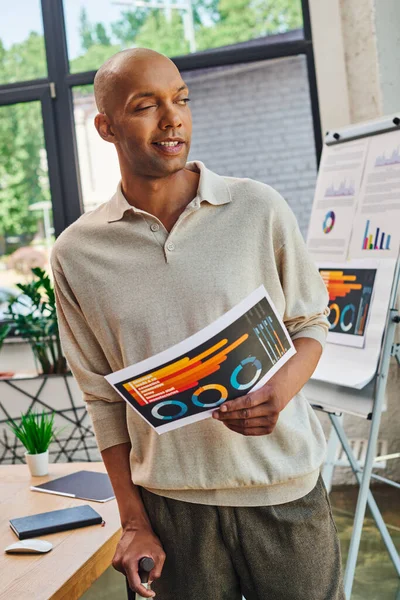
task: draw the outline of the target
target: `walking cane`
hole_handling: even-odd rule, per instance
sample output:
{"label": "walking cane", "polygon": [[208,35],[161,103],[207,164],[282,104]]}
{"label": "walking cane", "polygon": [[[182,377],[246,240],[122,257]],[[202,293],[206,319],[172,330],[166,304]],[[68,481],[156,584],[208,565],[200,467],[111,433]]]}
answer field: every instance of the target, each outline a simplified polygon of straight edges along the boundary
{"label": "walking cane", "polygon": [[[154,568],[155,564],[152,558],[148,557],[143,557],[139,562],[139,566],[138,570],[140,578],[142,584],[145,588],[150,590],[150,585],[148,582],[150,572]],[[138,594],[136,594],[136,600],[147,600]]]}

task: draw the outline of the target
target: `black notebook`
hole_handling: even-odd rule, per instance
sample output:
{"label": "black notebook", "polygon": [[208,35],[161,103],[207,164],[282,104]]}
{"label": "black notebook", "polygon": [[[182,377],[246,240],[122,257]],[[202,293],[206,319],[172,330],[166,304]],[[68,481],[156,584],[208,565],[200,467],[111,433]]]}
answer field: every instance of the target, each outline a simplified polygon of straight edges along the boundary
{"label": "black notebook", "polygon": [[35,538],[36,536],[45,535],[58,532],[102,523],[103,519],[93,508],[88,505],[84,505],[22,517],[10,519],[10,526],[16,534],[20,540]]}
{"label": "black notebook", "polygon": [[50,493],[83,499],[91,501],[105,502],[115,498],[115,495],[110,480],[107,474],[90,471],[82,470],[53,480],[52,480],[37,486],[31,486],[30,489],[34,491]]}

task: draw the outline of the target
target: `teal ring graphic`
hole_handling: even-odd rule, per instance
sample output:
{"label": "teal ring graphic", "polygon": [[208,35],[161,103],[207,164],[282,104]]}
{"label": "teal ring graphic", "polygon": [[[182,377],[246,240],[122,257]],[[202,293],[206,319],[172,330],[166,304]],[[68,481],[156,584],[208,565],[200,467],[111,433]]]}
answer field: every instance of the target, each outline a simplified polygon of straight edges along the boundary
{"label": "teal ring graphic", "polygon": [[[231,376],[230,382],[232,386],[236,389],[241,390],[245,390],[251,387],[258,380],[262,370],[262,365],[260,361],[256,357],[252,356],[242,360],[240,364],[236,367]],[[249,383],[245,384],[239,384],[237,378],[240,372],[246,364],[253,364],[257,370],[255,375]]]}
{"label": "teal ring graphic", "polygon": [[[355,315],[356,310],[354,305],[352,304],[348,304],[343,310],[341,314],[340,321],[340,326],[343,332],[347,332],[348,331],[352,328],[353,324],[353,319]],[[350,310],[353,312],[350,323],[349,322],[346,326],[344,323],[344,318],[345,314]]]}
{"label": "teal ring graphic", "polygon": [[[162,420],[173,420],[181,417],[188,411],[187,406],[183,403],[179,401],[173,400],[169,400],[158,403],[152,410],[151,413],[155,418]],[[181,410],[177,414],[172,416],[160,415],[159,411],[162,407],[168,405],[174,405],[179,406]]]}

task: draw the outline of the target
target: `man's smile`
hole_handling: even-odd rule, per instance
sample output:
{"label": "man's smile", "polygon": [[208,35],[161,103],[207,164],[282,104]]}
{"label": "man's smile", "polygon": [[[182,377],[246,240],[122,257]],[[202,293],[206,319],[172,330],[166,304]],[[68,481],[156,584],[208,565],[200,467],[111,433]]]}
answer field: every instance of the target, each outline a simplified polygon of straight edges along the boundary
{"label": "man's smile", "polygon": [[176,155],[180,153],[186,142],[181,138],[173,137],[175,138],[169,138],[155,142],[154,141],[152,145],[156,147],[158,151],[162,152],[165,155]]}

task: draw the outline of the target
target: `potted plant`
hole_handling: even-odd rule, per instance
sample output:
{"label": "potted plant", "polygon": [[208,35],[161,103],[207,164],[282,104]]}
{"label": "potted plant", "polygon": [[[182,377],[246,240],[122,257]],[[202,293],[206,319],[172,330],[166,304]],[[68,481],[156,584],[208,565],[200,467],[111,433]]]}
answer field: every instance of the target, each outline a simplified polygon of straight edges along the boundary
{"label": "potted plant", "polygon": [[[36,364],[36,372],[32,374],[32,367],[22,367],[12,384],[1,381],[7,376],[0,377],[0,412],[4,412],[8,420],[13,419],[19,424],[21,413],[25,414],[30,411],[49,407],[48,413],[54,411],[58,422],[67,421],[66,431],[72,427],[65,440],[57,438],[61,443],[53,459],[57,461],[63,457],[69,460],[98,460],[98,449],[94,442],[94,436],[84,400],[78,385],[67,366],[66,360],[61,349],[56,311],[53,283],[42,268],[32,268],[33,280],[28,283],[18,285],[18,296],[8,301],[4,322],[11,327],[11,334],[23,343],[10,346],[13,351],[12,358],[18,367],[18,353],[21,352],[21,365],[26,364],[26,350],[34,355]],[[2,443],[11,433],[4,420],[0,425],[0,463],[13,461],[14,453],[12,445]],[[78,432],[78,441],[73,444],[67,443],[71,438]]]}
{"label": "potted plant", "polygon": [[54,412],[49,416],[43,411],[41,415],[28,411],[25,415],[21,413],[21,421],[19,425],[11,418],[7,424],[26,449],[25,458],[30,470],[32,476],[42,476],[48,474],[49,454],[48,449],[50,444],[54,438],[61,430],[56,431],[54,428]]}
{"label": "potted plant", "polygon": [[16,286],[21,290],[21,294],[11,300],[8,306],[7,316],[15,334],[28,341],[36,359],[40,366],[41,375],[58,374],[64,375],[69,372],[66,360],[62,352],[59,334],[54,288],[49,277],[42,268],[32,268],[33,280],[25,284],[20,283]]}

